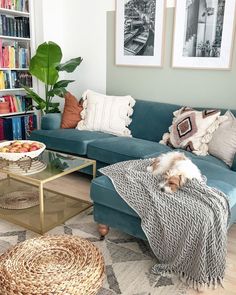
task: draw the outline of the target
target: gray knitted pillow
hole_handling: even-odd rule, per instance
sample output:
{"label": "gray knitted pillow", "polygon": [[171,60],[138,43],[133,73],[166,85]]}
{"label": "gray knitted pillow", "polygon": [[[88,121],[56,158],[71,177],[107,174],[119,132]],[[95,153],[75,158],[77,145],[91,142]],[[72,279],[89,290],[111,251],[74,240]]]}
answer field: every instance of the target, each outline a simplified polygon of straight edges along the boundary
{"label": "gray knitted pillow", "polygon": [[225,115],[228,117],[228,120],[222,122],[218,129],[214,132],[212,139],[208,145],[210,154],[220,159],[225,162],[228,166],[232,167],[232,166],[236,152],[236,119],[233,114],[229,111],[227,111]]}

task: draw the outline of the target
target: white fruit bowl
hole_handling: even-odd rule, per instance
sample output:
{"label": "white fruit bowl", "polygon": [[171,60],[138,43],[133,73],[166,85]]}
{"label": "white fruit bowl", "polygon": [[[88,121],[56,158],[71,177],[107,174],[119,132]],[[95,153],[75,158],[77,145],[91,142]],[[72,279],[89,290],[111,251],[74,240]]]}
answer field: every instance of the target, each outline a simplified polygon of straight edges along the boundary
{"label": "white fruit bowl", "polygon": [[[0,160],[17,161],[24,158],[30,158],[32,159],[38,157],[46,148],[45,144],[41,143],[41,142],[26,140],[17,140],[17,143],[18,142],[28,144],[36,143],[40,145],[42,147],[39,149],[34,151],[28,152],[6,152],[0,152]],[[0,149],[6,146],[9,146],[11,143],[16,142],[16,140],[12,141],[8,141],[0,143]]]}

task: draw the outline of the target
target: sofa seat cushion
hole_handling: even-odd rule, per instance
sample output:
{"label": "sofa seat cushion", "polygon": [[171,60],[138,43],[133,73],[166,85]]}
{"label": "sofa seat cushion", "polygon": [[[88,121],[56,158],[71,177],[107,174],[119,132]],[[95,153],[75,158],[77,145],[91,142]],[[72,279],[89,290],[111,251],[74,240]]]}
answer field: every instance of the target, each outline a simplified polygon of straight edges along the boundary
{"label": "sofa seat cushion", "polygon": [[103,139],[115,136],[108,134],[100,132],[90,131],[80,131],[76,129],[58,129],[56,130],[36,130],[31,133],[30,139],[33,140],[43,142],[47,147],[49,149],[70,153],[72,154],[85,155],[87,154],[87,148],[88,144],[95,140],[103,138]]}
{"label": "sofa seat cushion", "polygon": [[178,150],[182,152],[188,157],[196,164],[199,162],[197,161],[205,161],[211,164],[213,164],[219,166],[228,170],[230,169],[226,163],[225,163],[221,160],[215,157],[210,155],[204,156],[199,156],[187,151],[180,150]]}
{"label": "sofa seat cushion", "polygon": [[[194,162],[197,164],[203,175],[207,176],[207,184],[212,187],[216,188],[225,193],[228,197],[231,210],[231,217],[230,224],[236,221],[236,172],[232,171],[232,170],[217,166],[214,164],[199,159]],[[91,188],[91,197],[94,202],[104,206],[109,207],[133,216],[138,216],[134,210],[128,206],[126,202],[122,199],[116,191],[110,179],[104,175],[93,180]]]}
{"label": "sofa seat cushion", "polygon": [[129,206],[127,204],[119,195],[116,191],[113,185],[111,180],[106,176],[101,176],[96,178],[92,181],[90,195],[91,198],[94,202],[99,204],[116,210],[132,216],[138,217],[137,213]]}
{"label": "sofa seat cushion", "polygon": [[[195,163],[197,161],[205,161],[218,166],[225,168],[229,170],[230,169],[226,163],[225,163],[221,160],[215,157],[210,155],[204,156],[199,156],[187,151],[180,149],[172,149],[172,151],[178,151],[183,153]],[[157,152],[152,155],[152,157],[158,157],[160,153],[161,152]]]}
{"label": "sofa seat cushion", "polygon": [[88,157],[108,164],[113,164],[117,162],[142,158],[150,158],[155,156],[161,153],[167,152],[171,150],[168,146],[162,145],[158,143],[140,139],[135,138],[119,137],[115,137],[111,138],[107,138],[102,140],[98,140],[93,142],[88,145]]}

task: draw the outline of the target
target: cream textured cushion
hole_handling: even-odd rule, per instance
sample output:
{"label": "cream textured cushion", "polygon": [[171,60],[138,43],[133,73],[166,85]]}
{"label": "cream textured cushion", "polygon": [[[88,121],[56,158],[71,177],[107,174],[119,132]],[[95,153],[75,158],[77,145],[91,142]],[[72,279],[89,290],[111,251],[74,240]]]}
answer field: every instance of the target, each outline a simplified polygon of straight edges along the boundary
{"label": "cream textured cushion", "polygon": [[188,107],[184,107],[174,112],[174,116],[172,124],[169,129],[169,133],[165,133],[161,142],[159,143],[165,144],[171,146],[175,148],[181,148],[192,152],[198,155],[203,155],[203,156],[208,154],[208,144],[212,138],[212,135],[217,128],[219,127],[220,123],[228,118],[220,115],[220,111],[216,110],[209,110],[197,111]]}
{"label": "cream textured cushion", "polygon": [[228,117],[228,119],[222,123],[218,129],[217,129],[213,135],[212,139],[209,144],[209,153],[214,156],[222,160],[228,165],[231,167],[233,163],[234,157],[236,153],[236,119],[233,114],[229,111],[224,115]]}
{"label": "cream textured cushion", "polygon": [[81,130],[100,131],[120,136],[132,136],[130,131],[127,127],[130,125],[131,121],[130,117],[133,113],[133,107],[135,104],[135,100],[130,96],[108,96],[101,94],[95,92],[88,89],[83,95],[83,110],[81,113],[82,120],[77,124],[77,129]]}

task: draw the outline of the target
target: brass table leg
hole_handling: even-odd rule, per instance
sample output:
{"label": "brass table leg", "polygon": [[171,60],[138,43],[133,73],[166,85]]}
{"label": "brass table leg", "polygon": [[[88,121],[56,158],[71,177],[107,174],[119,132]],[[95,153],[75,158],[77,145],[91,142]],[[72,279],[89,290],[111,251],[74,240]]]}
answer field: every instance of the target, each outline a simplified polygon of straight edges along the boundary
{"label": "brass table leg", "polygon": [[43,190],[43,186],[42,182],[39,186],[39,195],[40,211],[40,228],[42,235],[44,232],[44,197]]}
{"label": "brass table leg", "polygon": [[93,165],[93,179],[96,178],[96,162],[94,162]]}

